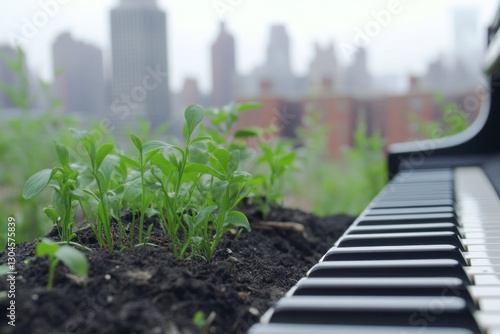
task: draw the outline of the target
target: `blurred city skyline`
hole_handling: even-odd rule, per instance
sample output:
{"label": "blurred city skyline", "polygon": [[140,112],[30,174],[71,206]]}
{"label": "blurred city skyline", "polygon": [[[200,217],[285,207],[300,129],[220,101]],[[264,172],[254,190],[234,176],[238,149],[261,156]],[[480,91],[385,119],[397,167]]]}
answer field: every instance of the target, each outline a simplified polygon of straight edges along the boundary
{"label": "blurred city skyline", "polygon": [[[460,11],[476,10],[476,51],[480,52],[485,46],[485,27],[490,22],[498,4],[497,0],[475,1],[428,0],[416,1],[378,1],[359,0],[348,3],[344,2],[319,0],[314,2],[277,0],[269,3],[259,0],[211,0],[195,4],[191,1],[158,1],[159,8],[167,13],[167,30],[169,79],[172,92],[179,93],[187,78],[195,78],[203,94],[211,94],[211,47],[219,34],[220,22],[224,21],[228,31],[235,39],[235,62],[236,72],[241,75],[248,75],[265,63],[271,27],[282,24],[286,29],[290,42],[290,65],[292,73],[297,76],[307,76],[315,54],[315,43],[324,49],[332,45],[339,66],[346,67],[353,53],[349,51],[366,41],[367,67],[372,74],[379,77],[393,77],[393,82],[411,75],[424,75],[429,64],[442,60],[450,62],[458,47],[454,20]],[[26,21],[32,21],[44,7],[54,3],[52,17],[21,44],[26,50],[29,69],[46,79],[51,79],[52,67],[52,46],[60,34],[68,32],[77,40],[101,48],[103,56],[105,81],[111,81],[110,12],[119,2],[114,0],[91,3],[80,1],[42,0],[37,2],[5,5],[0,15],[1,29],[0,44],[10,44],[13,36],[22,37]],[[386,19],[381,13],[388,10],[390,6],[396,6],[397,10]],[[464,36],[464,44],[474,42],[474,36]],[[376,29],[377,16],[380,29]]]}

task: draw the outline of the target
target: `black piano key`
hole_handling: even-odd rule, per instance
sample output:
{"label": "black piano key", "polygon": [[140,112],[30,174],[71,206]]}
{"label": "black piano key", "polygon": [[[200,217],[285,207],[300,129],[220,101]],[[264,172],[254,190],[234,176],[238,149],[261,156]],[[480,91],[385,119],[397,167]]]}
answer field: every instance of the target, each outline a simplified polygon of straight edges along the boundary
{"label": "black piano key", "polygon": [[431,200],[427,200],[413,201],[396,201],[392,202],[388,201],[384,201],[384,202],[377,200],[371,203],[370,208],[375,209],[393,208],[406,207],[424,207],[447,206],[454,206],[454,201],[450,199]]}
{"label": "black piano key", "polygon": [[423,278],[357,278],[350,277],[346,278],[302,278],[291,291],[292,296],[415,296],[438,297],[442,296],[447,297],[459,297],[465,300],[468,306],[471,310],[477,309],[477,305],[473,300],[465,284],[460,279],[453,277]]}
{"label": "black piano key", "polygon": [[382,225],[360,226],[356,226],[348,230],[347,234],[362,234],[385,233],[398,233],[421,232],[435,232],[446,231],[455,233],[457,235],[462,237],[462,234],[456,225],[451,223],[425,223],[423,224],[398,224]]}
{"label": "black piano key", "polygon": [[407,201],[411,201],[434,200],[443,200],[441,199],[453,200],[454,196],[450,193],[448,194],[444,194],[440,195],[434,194],[431,195],[427,194],[397,194],[385,195],[377,197],[377,202],[390,202]]}
{"label": "black piano key", "polygon": [[422,327],[412,327],[408,326],[404,327],[396,326],[372,326],[354,325],[348,326],[344,325],[318,325],[310,324],[306,325],[296,324],[256,324],[246,334],[475,334],[471,331],[463,328],[427,328],[423,331]]}
{"label": "black piano key", "polygon": [[349,261],[372,260],[400,260],[423,259],[452,259],[457,261],[463,266],[467,266],[467,262],[462,253],[457,247],[450,245],[415,245],[411,246],[389,246],[367,247],[336,247],[329,250],[321,261]]}
{"label": "black piano key", "polygon": [[374,225],[397,224],[414,224],[439,222],[440,223],[446,222],[450,223],[457,224],[456,216],[452,213],[436,213],[432,214],[425,214],[403,215],[369,216],[371,217],[366,216],[361,219],[358,224],[359,226],[368,225]]}
{"label": "black piano key", "polygon": [[311,268],[307,274],[308,277],[455,277],[460,279],[467,285],[471,284],[470,279],[464,269],[458,261],[450,259],[428,259],[424,260],[378,260],[344,261],[324,261],[317,264]]}
{"label": "black piano key", "polygon": [[434,245],[445,244],[452,245],[465,252],[465,248],[460,239],[454,232],[421,232],[419,233],[391,233],[369,234],[352,234],[345,235],[339,239],[338,247],[353,247],[376,246],[392,246],[415,245]]}
{"label": "black piano key", "polygon": [[369,210],[366,214],[370,216],[377,215],[392,215],[399,214],[397,215],[406,214],[432,213],[455,213],[454,208],[450,206],[444,206],[440,207],[436,207],[414,208],[402,208],[380,209],[373,209]]}
{"label": "black piano key", "polygon": [[453,186],[439,187],[434,187],[411,185],[406,186],[399,186],[387,187],[378,195],[381,196],[396,194],[400,193],[425,195],[425,194],[429,195],[430,194],[434,195],[439,194],[439,195],[453,193]]}
{"label": "black piano key", "polygon": [[269,323],[314,324],[357,325],[361,324],[369,326],[411,326],[427,328],[457,327],[466,328],[475,332],[479,332],[477,325],[466,303],[463,299],[455,297],[367,297],[355,296],[343,297],[331,296],[327,297],[295,296],[281,299],[274,307]]}

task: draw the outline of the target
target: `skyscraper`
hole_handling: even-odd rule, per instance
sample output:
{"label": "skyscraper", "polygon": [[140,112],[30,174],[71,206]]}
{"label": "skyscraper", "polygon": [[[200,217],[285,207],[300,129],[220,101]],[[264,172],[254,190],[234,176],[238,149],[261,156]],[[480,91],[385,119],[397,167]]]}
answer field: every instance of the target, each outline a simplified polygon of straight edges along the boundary
{"label": "skyscraper", "polygon": [[[3,85],[12,87],[15,83],[16,79],[15,73],[10,69],[8,65],[8,61],[15,58],[16,54],[16,50],[11,47],[7,45],[2,45],[0,48],[0,83]],[[6,91],[0,90],[0,108],[11,108],[14,106]]]}
{"label": "skyscraper", "polygon": [[352,62],[349,66],[345,71],[343,81],[343,87],[347,92],[352,93],[365,94],[370,92],[372,86],[371,81],[371,77],[367,65],[367,56],[365,48],[359,48],[356,52],[355,56]]}
{"label": "skyscraper", "polygon": [[315,47],[315,54],[313,59],[310,64],[309,77],[308,79],[310,88],[317,90],[321,89],[321,88],[326,81],[328,81],[332,88],[337,85],[338,76],[337,69],[335,53],[332,42],[327,47],[323,48],[318,44],[316,42]]}
{"label": "skyscraper", "polygon": [[113,75],[111,112],[115,117],[115,127],[118,132],[126,128],[135,128],[138,117],[144,117],[151,121],[153,127],[169,119],[170,115],[170,97],[168,73],[166,21],[166,14],[157,5],[156,0],[121,0],[120,4],[111,11],[111,31]]}
{"label": "skyscraper", "polygon": [[100,49],[96,47],[83,42],[74,40],[72,36],[68,33],[62,33],[56,40],[53,45],[52,50],[53,66],[55,71],[60,72],[54,81],[54,87],[55,95],[62,103],[63,110],[67,112],[74,112],[79,113],[84,116],[102,115],[104,111],[104,103],[105,91],[103,73],[103,66],[102,53]]}
{"label": "skyscraper", "polygon": [[279,96],[286,97],[296,96],[297,92],[296,88],[297,84],[296,79],[292,72],[290,58],[290,41],[285,25],[273,25],[271,28],[269,44],[268,45],[266,62],[262,69],[261,76],[261,80],[269,81],[272,86],[273,93]]}
{"label": "skyscraper", "polygon": [[216,40],[212,46],[212,104],[215,106],[222,106],[230,102],[234,99],[236,71],[235,58],[235,41],[233,36],[227,32],[224,22],[221,22],[220,27],[220,32]]}

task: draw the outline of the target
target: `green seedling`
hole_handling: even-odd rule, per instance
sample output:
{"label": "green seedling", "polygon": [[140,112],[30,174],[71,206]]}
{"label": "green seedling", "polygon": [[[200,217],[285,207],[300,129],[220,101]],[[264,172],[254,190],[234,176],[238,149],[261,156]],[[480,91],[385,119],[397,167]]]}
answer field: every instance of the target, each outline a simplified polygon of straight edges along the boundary
{"label": "green seedling", "polygon": [[172,243],[172,249],[175,256],[181,258],[185,258],[185,253],[191,241],[187,238],[182,239],[179,233],[187,236],[188,232],[182,220],[182,214],[189,207],[195,188],[196,175],[186,175],[185,170],[187,164],[191,146],[198,142],[206,140],[210,140],[210,137],[193,137],[193,133],[204,117],[204,111],[202,107],[195,105],[189,105],[185,111],[185,116],[186,124],[184,128],[185,143],[184,147],[169,144],[158,141],[151,143],[150,147],[154,145],[158,147],[162,147],[162,154],[158,154],[153,157],[152,162],[154,166],[152,173],[156,181],[160,185],[157,195],[156,203],[164,214],[160,216],[160,220],[164,229],[168,234]]}
{"label": "green seedling", "polygon": [[[88,164],[82,171],[84,177],[88,176],[95,181],[97,187],[96,192],[86,189],[82,191],[94,199],[93,200],[97,201],[97,211],[95,214],[96,223],[94,227],[90,220],[89,223],[95,234],[100,247],[107,247],[111,252],[113,249],[113,241],[111,233],[110,221],[112,217],[109,202],[109,193],[111,190],[111,181],[114,170],[114,165],[118,161],[116,160],[111,164],[104,165],[105,158],[113,151],[114,146],[108,143],[97,146],[96,138],[91,133],[74,129],[69,129],[73,136],[81,143],[89,159]],[[82,196],[81,191],[77,195]]]}
{"label": "green seedling", "polygon": [[[79,174],[77,170],[73,169],[70,165],[70,158],[68,150],[62,144],[54,143],[61,166],[50,169],[45,169],[35,174],[28,179],[23,190],[23,198],[30,199],[36,196],[49,185],[55,190],[52,197],[52,206],[44,209],[45,214],[52,220],[57,227],[62,241],[68,242],[76,236],[73,232],[74,222],[74,202],[75,198],[73,192],[76,188],[78,184],[77,178]],[[50,180],[54,180],[57,184],[50,184]]]}
{"label": "green seedling", "polygon": [[252,183],[258,190],[256,196],[256,202],[264,217],[267,217],[272,207],[280,204],[284,196],[284,189],[286,172],[292,168],[296,158],[296,153],[283,141],[276,140],[273,142],[267,143],[263,141],[260,144],[261,152],[261,156],[257,158],[257,163],[266,166],[268,171],[267,175],[261,173],[253,178]]}
{"label": "green seedling", "polygon": [[230,152],[224,148],[218,147],[211,137],[194,135],[195,130],[204,118],[204,110],[201,106],[191,105],[186,109],[185,114],[186,125],[184,130],[185,138],[185,146],[181,147],[163,143],[163,153],[155,155],[152,159],[152,173],[160,186],[156,200],[157,205],[164,214],[159,217],[172,242],[173,252],[176,257],[185,258],[187,250],[191,248],[191,256],[199,255],[210,261],[217,245],[221,238],[228,229],[238,227],[250,229],[247,218],[239,212],[233,210],[237,204],[245,195],[243,190],[245,183],[249,177],[248,173],[236,170],[239,164],[239,151]]}
{"label": "green seedling", "polygon": [[[140,179],[139,178],[140,200],[140,205],[139,210],[140,214],[139,223],[139,231],[138,240],[139,244],[143,243],[143,235],[144,219],[147,211],[154,198],[153,193],[147,190],[145,174],[149,171],[151,159],[162,149],[163,145],[157,143],[157,141],[151,141],[143,144],[140,138],[132,134],[131,133],[131,138],[134,145],[138,151],[138,159],[134,160],[124,155],[120,157],[127,164],[133,167],[134,169],[139,171]],[[133,221],[131,233],[131,240],[133,243],[135,230],[135,218]],[[148,234],[150,234],[153,226],[150,226]]]}
{"label": "green seedling", "polygon": [[235,129],[240,116],[244,112],[260,108],[261,104],[254,102],[246,102],[248,103],[234,104],[230,104],[221,108],[215,108],[207,109],[206,111],[211,127],[203,127],[203,131],[210,135],[217,144],[227,147],[231,150],[235,148],[241,148],[240,143],[236,143],[235,139],[245,139],[255,137],[259,134],[259,129],[255,128],[241,129]]}
{"label": "green seedling", "polygon": [[82,277],[86,277],[88,273],[88,262],[84,254],[70,246],[58,244],[49,239],[43,238],[36,248],[36,256],[41,258],[47,256],[49,261],[49,276],[47,285],[47,289],[50,290],[53,288],[55,269],[60,260],[67,267],[69,271],[78,276]]}
{"label": "green seedling", "polygon": [[205,314],[202,310],[198,311],[193,315],[192,321],[195,326],[200,330],[203,328],[206,320]]}

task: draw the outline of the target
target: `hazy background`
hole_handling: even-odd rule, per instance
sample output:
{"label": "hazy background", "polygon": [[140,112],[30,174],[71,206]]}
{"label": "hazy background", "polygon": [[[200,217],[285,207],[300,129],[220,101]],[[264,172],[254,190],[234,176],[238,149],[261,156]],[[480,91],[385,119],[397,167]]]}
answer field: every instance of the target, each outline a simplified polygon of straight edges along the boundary
{"label": "hazy background", "polygon": [[[321,0],[310,1],[298,0],[234,0],[230,1],[198,0],[158,0],[159,7],[167,12],[167,24],[170,82],[172,91],[179,90],[186,76],[196,77],[203,92],[208,93],[210,89],[210,47],[217,35],[221,18],[216,8],[217,3],[235,4],[232,9],[225,12],[223,16],[229,30],[236,38],[236,64],[238,72],[247,73],[264,61],[270,24],[286,24],[291,41],[292,67],[296,75],[304,75],[313,56],[313,42],[319,42],[324,45],[333,40],[340,65],[349,62],[341,51],[342,43],[352,43],[358,27],[363,29],[366,23],[373,19],[370,12],[388,8],[389,0],[355,0],[351,1]],[[453,10],[462,7],[473,7],[477,9],[479,44],[484,47],[486,26],[491,22],[497,6],[497,0],[472,1],[468,0],[415,0],[400,2],[402,9],[368,46],[368,67],[373,75],[412,74],[423,74],[428,63],[439,56],[453,54]],[[69,0],[37,35],[24,46],[30,69],[47,79],[52,78],[51,46],[58,34],[65,31],[71,32],[75,39],[82,40],[103,49],[106,80],[110,80],[110,10],[117,5],[118,0],[87,1]],[[41,9],[38,1],[0,0],[0,44],[9,42],[9,33],[19,34],[25,18],[30,18]]]}

